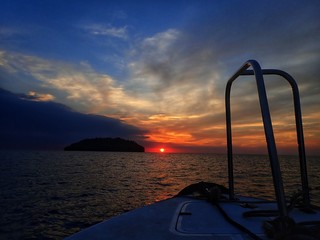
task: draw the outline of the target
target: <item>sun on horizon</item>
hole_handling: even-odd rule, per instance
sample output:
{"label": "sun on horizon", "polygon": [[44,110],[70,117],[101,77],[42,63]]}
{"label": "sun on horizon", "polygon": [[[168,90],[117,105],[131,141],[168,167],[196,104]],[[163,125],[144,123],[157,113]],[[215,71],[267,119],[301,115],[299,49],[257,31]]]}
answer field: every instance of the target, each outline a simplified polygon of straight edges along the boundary
{"label": "sun on horizon", "polygon": [[165,149],[164,148],[160,148],[159,150],[161,153],[165,152]]}

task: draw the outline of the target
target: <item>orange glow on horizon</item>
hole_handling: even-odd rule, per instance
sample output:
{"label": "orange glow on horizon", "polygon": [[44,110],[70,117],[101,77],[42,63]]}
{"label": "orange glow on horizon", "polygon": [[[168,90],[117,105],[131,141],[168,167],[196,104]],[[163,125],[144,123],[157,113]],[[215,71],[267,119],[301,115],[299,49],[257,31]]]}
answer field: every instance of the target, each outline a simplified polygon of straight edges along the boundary
{"label": "orange glow on horizon", "polygon": [[165,149],[164,148],[160,148],[159,150],[161,153],[165,152]]}
{"label": "orange glow on horizon", "polygon": [[[211,116],[203,115],[196,116],[172,115],[161,114],[149,116],[137,116],[121,119],[141,128],[150,129],[144,136],[147,140],[145,151],[153,153],[162,153],[161,148],[164,148],[164,153],[212,152],[226,153],[226,142],[225,123],[218,122],[212,123],[206,120]],[[259,119],[252,118],[249,123],[237,122],[233,122],[233,146],[236,153],[240,153],[267,154],[267,147],[262,124]],[[297,148],[297,144],[294,121],[290,118],[284,117],[274,118],[273,123],[275,138],[279,153],[284,154],[296,154]],[[314,155],[319,155],[319,140],[317,128],[314,128],[320,113],[314,113],[303,118],[312,123],[304,124],[305,143],[308,153]]]}

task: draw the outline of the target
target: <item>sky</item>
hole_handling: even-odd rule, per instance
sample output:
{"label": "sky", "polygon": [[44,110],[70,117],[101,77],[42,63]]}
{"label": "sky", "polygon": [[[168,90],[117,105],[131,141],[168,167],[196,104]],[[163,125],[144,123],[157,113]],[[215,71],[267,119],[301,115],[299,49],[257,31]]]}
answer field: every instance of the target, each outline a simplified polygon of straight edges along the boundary
{"label": "sky", "polygon": [[[295,0],[285,1],[266,0],[228,1],[209,0],[143,1],[119,0],[115,1],[81,0],[2,0],[0,12],[0,103],[1,108],[0,123],[1,149],[61,149],[66,145],[84,138],[103,137],[121,137],[134,140],[144,146],[147,151],[157,151],[163,147],[168,152],[209,152],[226,153],[224,90],[229,77],[247,60],[256,59],[263,68],[277,68],[289,72],[297,81],[300,91],[306,149],[308,155],[320,155],[320,0],[299,1]],[[232,92],[232,118],[235,152],[241,153],[264,154],[266,149],[255,83],[253,77],[242,77],[234,85]],[[279,154],[296,154],[297,150],[291,89],[283,79],[269,76],[265,79]]]}

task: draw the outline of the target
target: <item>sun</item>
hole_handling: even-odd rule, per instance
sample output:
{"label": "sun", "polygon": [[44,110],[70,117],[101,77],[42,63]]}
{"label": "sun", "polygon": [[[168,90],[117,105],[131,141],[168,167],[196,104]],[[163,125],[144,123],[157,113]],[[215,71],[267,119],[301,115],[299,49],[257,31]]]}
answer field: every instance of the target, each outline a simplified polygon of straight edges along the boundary
{"label": "sun", "polygon": [[164,151],[165,153],[165,149],[164,148],[160,148],[159,151],[163,153]]}

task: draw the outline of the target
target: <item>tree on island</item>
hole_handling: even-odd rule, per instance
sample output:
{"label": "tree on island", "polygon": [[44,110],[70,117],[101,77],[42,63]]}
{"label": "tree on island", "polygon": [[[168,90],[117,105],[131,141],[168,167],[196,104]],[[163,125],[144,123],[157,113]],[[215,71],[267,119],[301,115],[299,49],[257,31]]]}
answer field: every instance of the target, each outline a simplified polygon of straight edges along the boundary
{"label": "tree on island", "polygon": [[131,140],[127,140],[120,138],[95,138],[93,139],[85,139],[78,142],[72,144],[64,148],[65,151],[101,151],[122,152],[145,152],[144,147]]}

